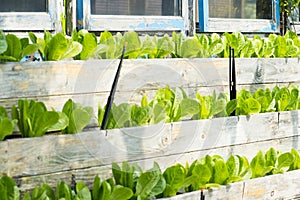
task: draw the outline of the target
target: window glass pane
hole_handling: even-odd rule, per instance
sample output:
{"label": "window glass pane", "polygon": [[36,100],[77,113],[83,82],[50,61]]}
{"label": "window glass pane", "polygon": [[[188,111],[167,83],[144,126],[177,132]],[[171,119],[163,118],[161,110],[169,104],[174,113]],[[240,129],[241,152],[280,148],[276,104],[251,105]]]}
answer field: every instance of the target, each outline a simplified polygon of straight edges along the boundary
{"label": "window glass pane", "polygon": [[272,19],[272,0],[209,0],[209,17],[214,18],[234,18],[255,19]]}
{"label": "window glass pane", "polygon": [[292,12],[292,14],[291,18],[293,22],[299,22],[300,20],[300,13],[299,15],[300,11],[299,13],[300,9],[300,4],[299,7],[294,9]]}
{"label": "window glass pane", "polygon": [[91,0],[91,9],[92,14],[103,15],[137,15],[158,16],[181,16],[181,0]]}
{"label": "window glass pane", "polygon": [[0,12],[45,12],[47,11],[46,0],[1,0]]}

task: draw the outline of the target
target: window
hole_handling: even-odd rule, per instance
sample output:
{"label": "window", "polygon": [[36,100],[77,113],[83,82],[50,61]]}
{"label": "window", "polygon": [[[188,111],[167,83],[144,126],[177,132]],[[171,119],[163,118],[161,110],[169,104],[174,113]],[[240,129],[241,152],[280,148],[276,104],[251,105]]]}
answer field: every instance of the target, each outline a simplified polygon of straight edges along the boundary
{"label": "window", "polygon": [[207,32],[230,32],[234,31],[249,32],[279,32],[279,25],[280,21],[279,12],[279,0],[199,0],[199,23],[200,31]]}
{"label": "window", "polygon": [[103,15],[128,15],[161,16],[180,16],[181,10],[180,5],[182,1],[176,0],[171,0],[167,1],[159,0],[150,0],[146,1],[134,0],[92,0],[91,2],[92,14]]}
{"label": "window", "polygon": [[79,13],[78,17],[80,25],[85,29],[93,31],[101,31],[105,30],[114,31],[125,31],[129,30],[142,31],[182,31],[188,29],[188,5],[194,1],[190,0],[79,0],[78,9],[82,11],[82,14]]}
{"label": "window", "polygon": [[292,11],[291,16],[291,21],[294,22],[300,22],[300,14],[299,13],[300,9],[300,5],[299,3],[299,7],[296,8]]}
{"label": "window", "polygon": [[0,12],[46,12],[47,7],[46,5],[46,1],[36,0],[27,1],[23,0],[2,0],[2,5],[5,5],[0,7]]}
{"label": "window", "polygon": [[59,30],[61,26],[59,25],[60,17],[63,9],[63,0],[1,0],[0,15],[0,30],[18,31],[22,31],[47,30]]}
{"label": "window", "polygon": [[300,11],[299,13],[300,9],[300,5],[299,3],[299,7],[296,8],[292,11],[290,19],[291,23],[290,28],[294,31],[299,34],[300,32],[300,13],[299,15]]}

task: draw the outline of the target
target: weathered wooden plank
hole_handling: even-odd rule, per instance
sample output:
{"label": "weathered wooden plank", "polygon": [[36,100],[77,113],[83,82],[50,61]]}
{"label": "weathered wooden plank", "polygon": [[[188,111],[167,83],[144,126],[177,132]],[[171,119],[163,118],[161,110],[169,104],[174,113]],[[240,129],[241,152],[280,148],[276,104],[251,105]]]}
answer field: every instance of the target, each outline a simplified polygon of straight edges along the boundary
{"label": "weathered wooden plank", "polygon": [[[98,93],[92,93],[72,94],[45,96],[41,96],[21,97],[23,98],[32,99],[40,101],[45,103],[48,109],[54,109],[60,112],[68,99],[72,99],[76,102],[80,103],[84,106],[89,106],[93,108],[94,112],[94,116],[89,125],[89,127],[97,126],[98,104],[102,106],[106,104],[109,92],[102,92]],[[157,91],[156,89],[150,89],[146,90],[142,89],[141,90],[137,89],[136,91],[130,91],[120,92],[120,91],[115,94],[114,103],[119,104],[127,102],[127,103],[140,105],[141,99],[145,93],[149,100],[153,99],[154,96]],[[198,87],[194,88],[190,87],[183,88],[187,93],[190,97],[194,98],[197,91],[202,95],[210,95],[214,92],[218,93],[223,92],[228,93],[229,90],[227,86],[218,86],[214,87]],[[238,86],[238,90],[244,89],[249,90],[255,90],[259,88],[272,88],[276,86],[282,87],[284,86],[288,86],[288,84],[259,84],[251,86],[247,85]],[[17,96],[16,98],[0,99],[0,105],[4,107],[9,111],[10,111],[13,105],[16,105],[19,98]],[[300,88],[300,81],[299,86]]]}
{"label": "weathered wooden plank", "polygon": [[[6,98],[34,96],[44,96],[104,92],[110,91],[116,68],[118,64],[118,60],[106,60],[72,61],[49,62],[19,63],[10,63],[0,64],[1,68],[1,78],[0,82],[1,88],[1,98]],[[135,60],[124,60],[118,86],[118,91],[130,91],[154,89],[160,88],[168,84],[172,87],[176,87],[180,86],[187,87],[204,87],[227,86],[228,82],[228,59],[139,59]],[[237,85],[246,85],[272,83],[290,83],[299,82],[299,76],[300,72],[298,59],[236,59],[237,71]]]}
{"label": "weathered wooden plank", "polygon": [[[95,85],[99,77],[95,77],[100,74],[104,74],[103,69],[96,66],[92,68],[86,67],[82,67],[82,63],[75,61],[70,62],[60,62],[22,63],[22,66],[18,63],[8,63],[1,66],[2,70],[1,77],[1,98],[40,96],[45,96],[65,94],[88,93],[97,91]],[[106,63],[110,61],[106,60],[103,62]],[[97,72],[98,69],[99,74]]]}
{"label": "weathered wooden plank", "polygon": [[300,194],[299,183],[300,185],[300,171],[298,170],[294,171],[288,172],[284,174],[280,174],[272,176],[268,176],[264,178],[253,179],[248,181],[245,181],[245,185],[243,198],[246,199],[252,200],[257,199],[287,199],[290,197]]}
{"label": "weathered wooden plank", "polygon": [[20,13],[13,12],[11,13],[1,13],[0,16],[0,29],[6,31],[16,30],[20,31],[24,30],[28,31],[29,30],[41,30],[45,29],[46,30],[53,30],[54,28],[51,22],[51,16],[47,13],[40,12],[36,13],[32,12],[24,13],[20,14]]}
{"label": "weathered wooden plank", "polygon": [[245,19],[215,18],[209,18],[208,21],[207,27],[207,31],[212,32],[224,32],[225,29],[228,32],[260,32],[258,33],[265,32],[269,33],[272,32],[279,32],[279,30],[272,30],[271,27],[274,26],[274,22],[272,20],[254,19],[248,20],[250,19]]}
{"label": "weathered wooden plank", "polygon": [[110,164],[115,161],[133,160],[142,159],[145,157],[155,156],[157,151],[163,151],[160,149],[167,145],[170,140],[170,124],[165,124],[162,126],[158,125],[152,126],[148,129],[144,127],[125,129],[117,129],[109,131],[95,131],[72,135],[47,136],[39,138],[32,138],[8,140],[8,153],[9,161],[5,164],[8,168],[8,174],[12,176],[31,175],[42,174],[51,172],[55,172]]}
{"label": "weathered wooden plank", "polygon": [[[41,96],[83,93],[108,92],[110,90],[112,81],[114,77],[118,60],[103,60],[99,61],[88,61],[84,62],[78,61],[68,62],[62,62],[30,63],[25,63],[21,65],[8,64],[3,66],[1,85],[1,97],[4,98],[28,96]],[[172,59],[159,62],[159,64],[150,60],[144,60],[140,62],[137,60],[124,61],[118,86],[118,91],[132,91],[144,89],[163,87],[167,84],[174,86],[183,86],[189,84],[189,79],[185,78],[186,74],[193,76],[197,71],[187,64],[185,60],[175,60]],[[194,78],[193,83],[201,80]],[[167,75],[171,78],[169,80],[164,77]],[[187,66],[186,69],[181,66]]]}
{"label": "weathered wooden plank", "polygon": [[300,23],[298,22],[293,22],[292,26],[295,32],[299,35],[300,33]]}
{"label": "weathered wooden plank", "polygon": [[66,9],[66,33],[67,35],[71,35],[73,30],[76,28],[76,2],[71,0],[67,0],[66,3],[65,7]]}
{"label": "weathered wooden plank", "polygon": [[296,111],[280,112],[279,115],[279,119],[278,123],[279,127],[278,135],[299,135],[300,131],[300,111],[298,110],[294,110]]}
{"label": "weathered wooden plank", "polygon": [[1,176],[8,173],[8,142],[4,141],[2,143],[1,141],[0,150],[0,162],[1,164],[0,163],[1,169],[0,176]]}
{"label": "weathered wooden plank", "polygon": [[72,176],[74,172],[71,170],[69,171],[63,171],[63,172],[47,174],[35,176],[26,176],[21,178],[19,177],[14,177],[14,181],[15,180],[17,185],[20,189],[21,193],[23,193],[23,194],[34,189],[34,187],[39,186],[43,183],[45,183],[51,186],[52,187],[56,187],[58,182],[60,182],[62,181],[70,185],[71,185],[72,181]]}
{"label": "weathered wooden plank", "polygon": [[[300,150],[299,147],[299,136],[290,136],[292,137],[279,138],[247,143],[230,145],[225,146],[214,147],[207,149],[201,149],[197,151],[187,151],[183,153],[180,153],[167,156],[160,156],[155,159],[160,161],[160,159],[167,160],[164,162],[173,163],[180,163],[184,164],[187,162],[192,163],[196,159],[201,158],[207,155],[207,154],[212,155],[219,155],[226,159],[230,157],[230,155],[239,155],[246,156],[250,160],[256,155],[259,150],[265,152],[272,147],[283,152],[289,151],[293,148]],[[161,166],[165,166],[163,161],[162,163]]]}
{"label": "weathered wooden plank", "polygon": [[[218,118],[209,120],[189,121],[167,124],[162,123],[145,127],[140,127],[120,129],[116,129],[105,131],[93,130],[74,135],[53,135],[40,138],[32,138],[7,140],[8,150],[7,155],[10,159],[6,163],[9,175],[14,176],[36,175],[96,166],[108,165],[113,162],[132,161],[161,157],[172,155],[183,155],[190,152],[199,151],[214,151],[215,148],[225,147],[229,147],[233,145],[241,145],[271,140],[278,140],[296,135],[291,132],[283,132],[277,135],[278,129],[278,113],[267,113],[249,116],[244,116],[224,118]],[[292,147],[298,148],[296,140]],[[298,125],[294,125],[295,129],[299,129]]]}
{"label": "weathered wooden plank", "polygon": [[[52,181],[51,177],[59,177],[62,173],[62,179],[70,180],[70,175],[76,173],[78,180],[92,178],[99,168],[101,175],[107,174],[111,162],[121,162],[126,160],[147,166],[157,160],[164,168],[176,162],[184,163],[192,161],[209,153],[216,153],[226,157],[233,153],[251,156],[260,149],[265,151],[272,146],[281,150],[299,149],[298,135],[299,131],[299,111],[279,113],[269,113],[250,116],[244,116],[195,121],[190,121],[168,124],[162,124],[146,127],[112,130],[106,133],[95,131],[91,131],[74,135],[49,136],[40,138],[13,140],[0,143],[0,174],[6,173],[15,177],[19,177],[25,188],[29,188],[38,181],[45,180]],[[92,106],[95,111],[99,102],[103,105],[106,101],[118,60],[87,61],[32,63],[25,63],[20,67],[15,63],[9,63],[0,67],[0,87],[1,95],[0,104],[9,107],[20,98],[29,97],[43,101],[50,107],[60,109],[69,97],[87,106]],[[123,67],[115,103],[139,101],[144,92],[154,94],[156,89],[168,84],[172,87],[183,86],[192,95],[196,90],[210,95],[215,88],[219,91],[227,91],[228,64],[227,59],[164,59],[158,61],[154,60],[125,60]],[[267,87],[277,85],[299,84],[299,64],[297,59],[260,59],[250,63],[248,59],[237,59],[238,66],[244,66],[237,69],[238,88],[248,88],[253,89],[259,86]]]}
{"label": "weathered wooden plank", "polygon": [[184,26],[184,18],[180,16],[125,16],[127,17],[122,16],[118,16],[104,15],[100,16],[94,15],[90,15],[90,21],[86,23],[84,28],[93,31],[102,31],[106,30],[111,31],[127,31],[131,30],[132,31],[183,31],[185,27]]}
{"label": "weathered wooden plank", "polygon": [[[243,192],[242,194],[244,187],[244,182],[238,182],[226,186],[222,186],[221,188],[216,189],[204,190],[203,195],[204,193],[205,199],[224,200],[242,200],[243,198]],[[179,200],[184,199],[195,200],[199,200],[201,196],[201,195],[200,191],[196,191],[194,192],[186,193],[167,198],[159,198],[162,200]]]}
{"label": "weathered wooden plank", "polygon": [[[185,17],[184,15],[185,23],[185,30],[189,31],[187,32],[188,36],[194,36],[194,35],[196,32],[196,17],[197,10],[194,8],[198,8],[196,6],[196,2],[198,1],[189,0],[188,2],[188,6],[186,6],[184,7],[188,7],[187,13],[188,11],[188,17]],[[184,0],[183,3],[185,2]]]}
{"label": "weathered wooden plank", "polygon": [[[290,83],[299,82],[300,73],[299,68],[300,64],[298,59],[294,58],[286,58],[264,59],[256,59],[250,58],[252,59],[237,59],[236,65],[238,66],[237,79],[237,84],[246,84],[269,83]],[[250,63],[247,65],[247,61]]]}
{"label": "weathered wooden plank", "polygon": [[[72,94],[59,95],[47,96],[41,96],[21,97],[25,98],[37,100],[45,103],[48,109],[54,109],[60,112],[68,99],[71,99],[82,104],[84,106],[89,106],[93,108],[94,112],[94,116],[89,126],[97,126],[98,105],[100,104],[102,106],[106,104],[109,92],[102,92],[98,93],[94,93]],[[141,99],[145,93],[149,100],[153,98],[157,90],[150,89],[148,90],[140,90],[138,89],[135,91],[117,92],[115,95],[114,101],[117,105],[125,102],[133,104],[134,103],[140,105]],[[190,97],[194,98],[197,91],[202,95],[210,95],[214,92],[218,93],[223,92],[228,93],[228,86],[218,86],[216,87],[201,87],[193,88],[191,87],[183,88],[187,93]],[[253,90],[260,88],[272,88],[277,85],[278,87],[287,86],[286,84],[259,84],[254,86],[249,86],[241,85],[243,86],[238,86],[238,90],[244,89],[249,90]],[[0,105],[4,107],[9,111],[13,105],[16,105],[19,98],[15,97],[16,98],[0,99]],[[300,88],[300,81],[299,86]]]}
{"label": "weathered wooden plank", "polygon": [[[299,186],[300,180],[300,172],[299,170],[293,171],[282,174],[275,175],[243,181],[224,186],[218,189],[205,190],[204,194],[207,199],[225,200],[241,200],[245,199],[249,200],[260,199],[296,199],[292,197],[299,196],[300,192]],[[175,197],[166,198],[162,198],[162,200],[177,200],[181,199],[200,200],[200,191],[195,191],[197,192],[193,192],[175,196]]]}
{"label": "weathered wooden plank", "polygon": [[263,113],[265,114],[252,115],[248,116],[228,117],[194,121],[187,121],[175,123],[172,124],[172,150],[176,150],[180,149],[181,152],[191,151],[203,149],[211,149],[222,146],[228,146],[238,144],[242,144],[250,142],[254,142],[276,138],[276,134],[278,131],[278,113]]}
{"label": "weathered wooden plank", "polygon": [[[118,60],[90,60],[88,61],[71,61],[49,62],[19,63],[10,63],[0,64],[1,68],[0,75],[0,104],[9,110],[19,98],[31,98],[45,102],[48,107],[60,110],[67,99],[71,98],[84,105],[93,107],[96,115],[99,102],[102,106],[106,102],[112,83],[116,68],[118,64]],[[148,60],[125,60],[122,68],[115,99],[116,104],[124,102],[139,103],[145,92],[151,99],[157,89],[164,87],[167,83],[171,87],[183,87],[192,98],[197,91],[204,95],[212,94],[213,91],[220,92],[228,92],[228,59],[150,59]],[[271,88],[277,85],[281,86],[291,84],[300,86],[299,76],[300,72],[299,64],[297,59],[237,59],[237,89],[246,89],[253,91],[259,88]]]}
{"label": "weathered wooden plank", "polygon": [[[211,155],[219,155],[227,159],[230,155],[235,154],[246,156],[250,161],[260,149],[265,152],[271,147],[284,152],[290,151],[293,148],[299,147],[300,141],[298,136],[293,136],[291,137],[283,138],[271,140],[254,142],[255,143],[248,143],[241,145],[240,144],[228,146],[223,146],[211,149],[203,149],[196,151],[175,154],[158,156],[149,158],[137,159],[128,162],[131,163],[137,163],[145,170],[151,168],[154,162],[158,163],[163,171],[168,167],[177,163],[186,164],[186,162],[191,163],[195,160],[203,157],[208,154]],[[104,165],[84,168],[70,169],[66,169],[59,172],[55,172],[43,174],[37,174],[32,176],[24,175],[18,177],[14,177],[17,181],[22,191],[29,190],[38,184],[46,182],[53,186],[56,186],[56,181],[60,179],[65,181],[66,183],[70,184],[72,175],[75,176],[76,181],[81,181],[90,186],[92,185],[94,177],[98,174],[102,180],[107,178],[112,177],[111,168],[111,163]],[[231,185],[225,187],[225,191],[237,191]],[[218,190],[214,190],[211,195],[212,199]],[[217,197],[223,194],[228,194],[221,191],[221,194],[216,194]],[[119,159],[119,161],[115,160],[115,162],[121,162]],[[236,197],[239,197],[238,192]]]}
{"label": "weathered wooden plank", "polygon": [[62,0],[48,0],[47,3],[47,10],[39,12],[0,12],[0,29],[10,31],[36,31],[51,30],[59,32],[61,31],[61,15],[64,9],[63,2]]}

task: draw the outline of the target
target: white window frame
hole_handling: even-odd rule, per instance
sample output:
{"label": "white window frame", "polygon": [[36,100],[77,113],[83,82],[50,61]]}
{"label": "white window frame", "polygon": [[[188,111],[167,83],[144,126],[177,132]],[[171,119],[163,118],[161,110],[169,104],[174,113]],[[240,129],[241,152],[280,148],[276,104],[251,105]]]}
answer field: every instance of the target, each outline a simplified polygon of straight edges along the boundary
{"label": "white window frame", "polygon": [[186,31],[190,30],[189,19],[189,3],[194,1],[188,0],[182,0],[182,16],[141,16],[119,15],[97,15],[91,14],[91,0],[82,0],[83,19],[79,21],[79,28],[81,24],[81,28],[91,31],[130,31],[128,30],[137,31]]}
{"label": "white window frame", "polygon": [[9,31],[41,31],[45,30],[54,31],[61,31],[61,22],[60,17],[64,10],[63,5],[63,0],[47,0],[48,8],[47,12],[0,12],[0,30]]}
{"label": "white window frame", "polygon": [[199,28],[200,32],[248,32],[271,33],[280,33],[280,25],[279,4],[279,0],[273,0],[273,15],[271,20],[267,19],[244,19],[222,18],[209,18],[209,10],[208,6],[209,6],[208,0],[198,0],[199,8]]}

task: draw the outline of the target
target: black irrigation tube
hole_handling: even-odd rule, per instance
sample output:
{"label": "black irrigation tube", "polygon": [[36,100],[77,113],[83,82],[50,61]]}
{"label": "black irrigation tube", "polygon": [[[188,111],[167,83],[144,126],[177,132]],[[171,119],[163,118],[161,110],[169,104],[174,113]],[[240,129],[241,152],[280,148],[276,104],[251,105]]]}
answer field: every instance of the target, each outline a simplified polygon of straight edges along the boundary
{"label": "black irrigation tube", "polygon": [[105,128],[109,115],[113,101],[115,92],[116,90],[117,85],[120,73],[123,60],[127,44],[125,41],[123,48],[121,57],[117,70],[112,86],[109,97],[108,98],[105,110],[104,116],[102,121],[100,130],[105,130]]}
{"label": "black irrigation tube", "polygon": [[[236,75],[235,62],[234,49],[230,47],[229,55],[229,84],[230,96],[230,100],[236,99]],[[236,112],[234,111],[233,111],[230,116],[235,116]]]}

